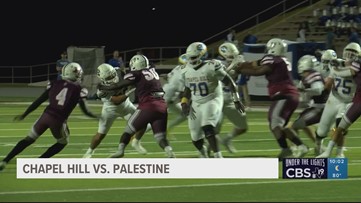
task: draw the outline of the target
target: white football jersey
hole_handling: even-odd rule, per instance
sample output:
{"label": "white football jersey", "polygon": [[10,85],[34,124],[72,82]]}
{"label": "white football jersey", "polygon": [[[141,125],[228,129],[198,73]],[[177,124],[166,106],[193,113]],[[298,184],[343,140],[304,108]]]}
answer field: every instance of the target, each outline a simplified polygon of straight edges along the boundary
{"label": "white football jersey", "polygon": [[220,82],[227,74],[225,70],[225,67],[220,60],[206,60],[196,68],[190,67],[187,64],[182,70],[182,76],[184,84],[186,87],[190,88],[191,92],[191,98],[193,102],[204,103],[213,99],[217,97],[223,97],[222,92],[222,83]]}
{"label": "white football jersey", "polygon": [[101,97],[101,101],[103,102],[103,109],[106,109],[107,112],[118,112],[125,111],[123,110],[129,106],[131,102],[129,98],[128,97],[125,101],[118,105],[114,104],[111,100],[111,96],[110,95],[102,98]]}
{"label": "white football jersey", "polygon": [[354,81],[352,76],[346,77],[342,77],[336,76],[331,72],[329,76],[330,77],[334,79],[334,83],[331,92],[334,96],[345,103],[347,103],[351,102],[354,96],[356,89],[356,84]]}
{"label": "white football jersey", "polygon": [[177,100],[179,92],[180,92],[184,90],[184,84],[182,81],[182,74],[181,70],[186,66],[184,65],[179,65],[174,68],[173,68],[171,72],[167,74],[167,82],[168,83],[164,84],[163,89],[165,92],[164,99],[168,102]]}

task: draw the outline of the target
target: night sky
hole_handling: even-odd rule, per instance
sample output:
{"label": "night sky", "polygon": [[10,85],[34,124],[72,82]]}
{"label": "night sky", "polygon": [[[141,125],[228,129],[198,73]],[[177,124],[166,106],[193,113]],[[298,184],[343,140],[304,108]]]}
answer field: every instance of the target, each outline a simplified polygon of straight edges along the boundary
{"label": "night sky", "polygon": [[275,4],[279,0],[251,0],[257,7],[251,8],[244,4],[250,1],[233,0],[219,1],[206,1],[186,0],[182,1],[170,0],[122,0],[82,1],[78,0],[68,1],[23,1],[13,0],[0,7],[2,57],[0,61],[0,66],[9,65],[30,65],[55,62],[60,57],[60,53],[70,45],[79,46],[105,46],[105,53],[111,53],[115,48],[121,51],[143,47],[174,46],[185,46],[195,41],[202,41],[214,35],[227,29],[241,21]]}

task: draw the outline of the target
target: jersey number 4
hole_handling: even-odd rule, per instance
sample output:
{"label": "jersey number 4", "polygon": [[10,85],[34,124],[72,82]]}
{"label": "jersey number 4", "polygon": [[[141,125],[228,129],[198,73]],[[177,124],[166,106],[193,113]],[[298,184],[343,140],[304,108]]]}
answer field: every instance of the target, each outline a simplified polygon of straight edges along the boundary
{"label": "jersey number 4", "polygon": [[56,99],[58,101],[58,105],[63,106],[65,102],[68,89],[69,88],[64,88],[57,94]]}

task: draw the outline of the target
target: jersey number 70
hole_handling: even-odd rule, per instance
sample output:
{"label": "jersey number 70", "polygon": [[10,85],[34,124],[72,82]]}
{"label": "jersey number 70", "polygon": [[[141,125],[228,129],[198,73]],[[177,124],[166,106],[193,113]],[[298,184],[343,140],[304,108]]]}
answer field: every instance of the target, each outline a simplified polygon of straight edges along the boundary
{"label": "jersey number 70", "polygon": [[192,91],[194,96],[196,93],[198,89],[200,96],[207,96],[209,93],[208,87],[206,82],[202,82],[198,83],[189,83],[190,88]]}

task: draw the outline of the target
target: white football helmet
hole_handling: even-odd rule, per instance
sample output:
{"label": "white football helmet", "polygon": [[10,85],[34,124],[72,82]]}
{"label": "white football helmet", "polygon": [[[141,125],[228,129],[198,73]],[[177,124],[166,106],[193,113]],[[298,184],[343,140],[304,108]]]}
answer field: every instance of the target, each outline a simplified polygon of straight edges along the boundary
{"label": "white football helmet", "polygon": [[185,54],[181,54],[183,55],[179,56],[178,60],[179,64],[182,64],[183,65],[187,63],[187,55]]}
{"label": "white football helmet", "polygon": [[337,59],[337,55],[335,51],[331,49],[328,49],[324,51],[321,57],[321,62],[324,70],[328,70],[330,67],[330,65],[331,61],[332,61]]}
{"label": "white football helmet", "polygon": [[146,56],[138,54],[136,55],[134,55],[131,59],[129,64],[130,68],[131,71],[135,71],[139,70],[148,69],[150,66],[149,61]]}
{"label": "white football helmet", "polygon": [[273,38],[268,41],[266,45],[267,53],[270,54],[277,56],[281,56],[285,54],[287,50],[288,45],[282,39],[278,38]]}
{"label": "white football helmet", "polygon": [[238,49],[234,44],[229,42],[224,42],[226,43],[221,44],[218,49],[219,54],[223,57],[228,61],[232,61],[235,57],[236,56],[240,54],[239,50]]}
{"label": "white football helmet", "polygon": [[119,82],[119,78],[116,69],[112,66],[108,64],[104,63],[100,65],[99,65],[97,69],[97,75],[98,77],[104,85],[109,85],[114,84],[118,82]]}
{"label": "white football helmet", "polygon": [[194,42],[189,45],[186,50],[187,59],[188,63],[192,65],[194,67],[200,64],[201,64],[203,55],[206,55],[207,51],[207,47],[204,43],[200,42]]}
{"label": "white football helmet", "polygon": [[314,56],[310,55],[305,55],[303,56],[298,60],[298,64],[297,69],[298,67],[298,73],[301,74],[305,71],[308,71],[314,68]]}
{"label": "white football helmet", "polygon": [[352,43],[347,44],[343,51],[343,59],[347,61],[351,60],[356,59],[361,52],[361,48],[359,44],[354,42],[350,42]]}
{"label": "white football helmet", "polygon": [[79,63],[72,62],[66,65],[62,68],[62,79],[67,80],[73,81],[76,82],[81,82],[83,74],[83,70]]}

